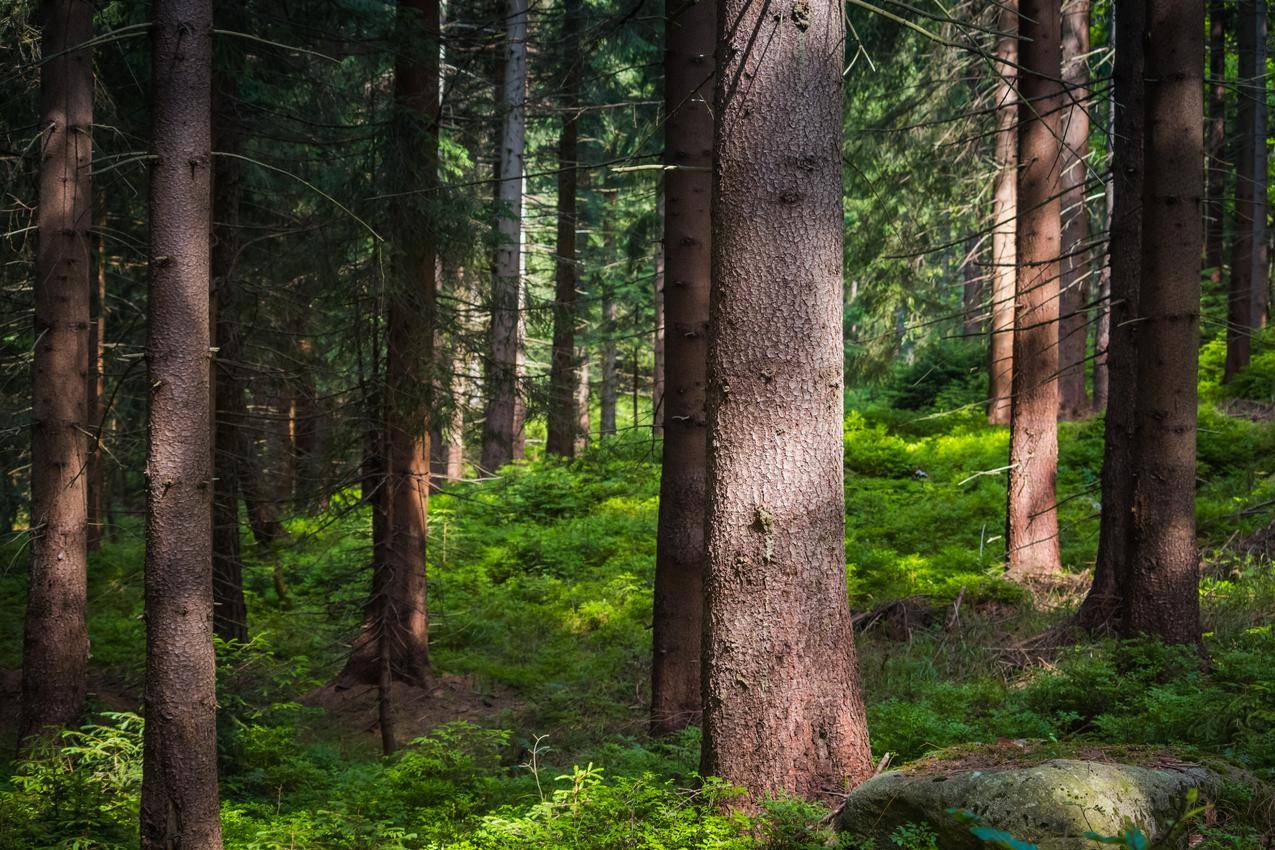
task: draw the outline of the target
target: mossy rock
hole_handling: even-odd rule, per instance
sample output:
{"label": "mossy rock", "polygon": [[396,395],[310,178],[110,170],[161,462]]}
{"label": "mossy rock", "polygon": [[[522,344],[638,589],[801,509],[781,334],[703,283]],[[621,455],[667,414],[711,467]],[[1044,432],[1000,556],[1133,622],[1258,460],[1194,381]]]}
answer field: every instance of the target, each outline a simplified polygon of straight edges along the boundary
{"label": "mossy rock", "polygon": [[978,815],[986,826],[1004,831],[1043,850],[1067,850],[1101,847],[1083,836],[1088,831],[1111,837],[1130,824],[1137,826],[1152,842],[1165,835],[1184,808],[1187,794],[1194,787],[1204,799],[1215,795],[1222,781],[1216,772],[1198,765],[1170,761],[1148,766],[1070,759],[1053,759],[1029,765],[1004,765],[970,768],[968,758],[954,760],[946,771],[941,761],[928,761],[923,769],[891,771],[872,778],[850,793],[836,819],[840,831],[876,837],[878,847],[890,848],[889,836],[903,824],[927,824],[937,835],[940,850],[979,850],[984,847],[949,810],[961,810]]}

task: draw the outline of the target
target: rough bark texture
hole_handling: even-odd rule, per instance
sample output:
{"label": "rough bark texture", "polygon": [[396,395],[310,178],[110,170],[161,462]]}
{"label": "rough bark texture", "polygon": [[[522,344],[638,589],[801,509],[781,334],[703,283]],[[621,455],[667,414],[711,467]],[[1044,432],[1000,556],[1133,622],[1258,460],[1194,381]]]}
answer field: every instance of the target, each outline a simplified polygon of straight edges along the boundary
{"label": "rough bark texture", "polygon": [[490,300],[491,316],[486,382],[488,397],[485,413],[480,465],[485,472],[494,472],[521,455],[522,418],[517,383],[522,324],[521,316],[522,190],[524,162],[527,75],[526,56],[526,6],[524,0],[511,0],[521,8],[521,15],[511,6],[506,26],[520,30],[524,37],[507,41],[501,97],[503,124],[497,179],[498,237]]}
{"label": "rough bark texture", "polygon": [[1090,48],[1090,0],[1067,0],[1062,11],[1062,75],[1064,83],[1062,189],[1062,239],[1059,341],[1059,377],[1060,413],[1066,419],[1076,419],[1088,415],[1091,408],[1086,388],[1086,372],[1090,262],[1088,212],[1085,199],[1088,176],[1089,133],[1090,129],[1088,55]]}
{"label": "rough bark texture", "polygon": [[1134,412],[1137,402],[1137,381],[1138,301],[1142,275],[1141,250],[1144,116],[1142,35],[1147,24],[1143,2],[1116,4],[1114,22],[1115,46],[1113,116],[1112,208],[1109,235],[1110,326],[1106,357],[1109,393],[1104,424],[1104,454],[1101,478],[1101,510],[1099,539],[1092,586],[1076,615],[1076,624],[1092,632],[1115,631],[1123,612],[1123,589],[1127,584],[1129,505],[1134,464],[1133,451]]}
{"label": "rough bark texture", "polygon": [[670,7],[666,23],[665,82],[665,166],[664,205],[664,288],[665,360],[664,431],[654,592],[651,732],[660,735],[699,722],[701,702],[701,640],[703,620],[705,481],[707,456],[705,399],[712,235],[711,218],[714,74],[717,0],[692,0]]}
{"label": "rough bark texture", "polygon": [[1224,0],[1211,0],[1208,4],[1209,52],[1208,108],[1206,142],[1208,160],[1207,183],[1205,266],[1212,287],[1220,286],[1222,279],[1225,198],[1228,166],[1225,149],[1226,99],[1226,28],[1228,14]]}
{"label": "rough bark texture", "polygon": [[[239,249],[239,213],[241,194],[240,160],[225,156],[215,158],[213,176],[213,238],[211,253],[214,322],[213,337],[216,350],[213,369],[214,471],[213,496],[213,629],[222,639],[247,639],[247,614],[243,591],[239,520],[240,467],[253,462],[247,457],[250,444],[246,438],[242,340],[239,321],[240,301],[234,270]],[[236,104],[239,65],[236,61],[239,42],[233,39],[218,46],[218,67],[214,74],[213,115],[214,150],[237,154],[242,136]],[[228,3],[222,26],[235,31],[242,31],[241,4]]]}
{"label": "rough bark texture", "polygon": [[1016,0],[1008,0],[1001,8],[998,23],[999,35],[993,69],[998,78],[995,90],[996,117],[995,156],[997,167],[994,189],[992,243],[992,278],[989,361],[989,421],[993,424],[1009,424],[1013,368],[1014,295],[1016,286],[1017,146],[1018,95],[1016,89],[1018,52],[1017,31],[1019,26]]}
{"label": "rough bark texture", "polygon": [[[429,675],[426,553],[429,482],[428,441],[432,399],[437,277],[437,253],[432,226],[420,205],[421,191],[403,196],[395,212],[394,245],[395,277],[388,302],[384,416],[385,508],[384,543],[375,559],[372,594],[366,607],[364,624],[338,682],[342,687],[358,683],[384,685],[385,666],[391,679],[423,687]],[[395,65],[395,99],[394,158],[397,171],[408,184],[427,194],[437,181],[438,144],[440,11],[438,0],[398,0],[399,51]]]}
{"label": "rough bark texture", "polygon": [[841,5],[823,0],[778,8],[743,0],[727,0],[719,5],[717,56],[723,61],[716,98],[711,323],[708,375],[707,573],[702,770],[747,788],[746,806],[779,793],[831,800],[872,773],[872,767],[847,595],[844,557],[842,275],[842,88],[844,29]]}
{"label": "rough bark texture", "polygon": [[1241,0],[1237,20],[1238,83],[1236,136],[1237,143],[1235,193],[1231,270],[1228,300],[1228,328],[1224,380],[1228,380],[1248,365],[1251,351],[1250,336],[1255,323],[1255,287],[1265,270],[1256,275],[1259,250],[1259,211],[1255,176],[1258,158],[1258,138],[1264,150],[1266,130],[1257,125],[1259,114],[1256,99],[1258,95],[1257,35],[1258,7],[1265,0]]}
{"label": "rough bark texture", "polygon": [[86,0],[49,0],[44,5],[42,51],[47,60],[41,67],[40,96],[41,123],[38,218],[39,235],[34,288],[36,338],[32,387],[31,486],[32,547],[23,646],[21,738],[25,738],[45,728],[71,725],[82,712],[86,693],[89,644],[86,622],[87,564],[87,389],[92,216],[91,193],[93,71],[91,50],[65,51],[92,38],[92,4]]}
{"label": "rough bark texture", "polygon": [[215,662],[212,643],[212,578],[211,539],[209,259],[211,156],[210,152],[212,0],[157,0],[152,25],[152,161],[150,179],[150,281],[147,361],[149,390],[145,577],[144,584],[147,654],[140,843],[144,850],[221,847],[217,775]]}
{"label": "rough bark texture", "polygon": [[1133,441],[1135,462],[1129,531],[1130,560],[1126,593],[1127,614],[1122,623],[1125,634],[1149,633],[1171,643],[1200,643],[1199,563],[1195,534],[1197,371],[1204,156],[1202,128],[1203,50],[1203,0],[1147,0],[1147,28],[1157,35],[1145,41],[1145,172],[1142,196],[1142,275],[1138,313],[1137,398]]}
{"label": "rough bark texture", "polygon": [[578,104],[580,85],[579,27],[579,4],[574,0],[568,0],[564,7],[563,56],[565,75],[563,121],[558,150],[557,208],[557,237],[552,354],[546,452],[565,457],[574,457],[576,438],[576,398],[575,343],[578,264],[576,255],[578,134]]}
{"label": "rough bark texture", "polygon": [[1014,576],[1047,573],[1060,569],[1056,498],[1059,337],[1060,209],[1061,109],[1063,101],[1060,74],[1060,9],[1048,0],[1020,0],[1020,103],[1018,130],[1017,232],[1018,267],[1016,288],[1007,527],[1008,572]]}

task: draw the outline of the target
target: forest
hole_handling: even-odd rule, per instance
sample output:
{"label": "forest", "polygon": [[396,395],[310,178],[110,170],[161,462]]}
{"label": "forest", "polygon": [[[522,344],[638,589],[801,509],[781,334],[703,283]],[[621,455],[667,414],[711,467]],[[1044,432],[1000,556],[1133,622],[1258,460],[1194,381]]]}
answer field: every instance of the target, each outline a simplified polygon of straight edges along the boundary
{"label": "forest", "polygon": [[1260,850],[1275,847],[1275,231],[1267,222],[1272,71],[1264,0],[0,0],[0,850],[515,850],[1084,850]]}

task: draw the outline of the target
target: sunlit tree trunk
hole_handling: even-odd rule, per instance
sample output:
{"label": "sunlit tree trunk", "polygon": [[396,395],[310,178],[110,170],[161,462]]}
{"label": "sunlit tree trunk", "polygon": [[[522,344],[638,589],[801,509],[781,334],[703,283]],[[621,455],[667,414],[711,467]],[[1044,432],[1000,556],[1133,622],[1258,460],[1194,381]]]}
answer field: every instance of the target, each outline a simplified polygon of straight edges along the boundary
{"label": "sunlit tree trunk", "polygon": [[777,9],[746,0],[726,0],[719,5],[717,56],[722,60],[715,109],[711,344],[708,355],[707,589],[702,771],[747,788],[744,806],[757,806],[765,796],[784,794],[831,800],[873,772],[847,596],[844,548],[842,278],[843,247],[842,157],[844,17],[841,4],[820,0]]}
{"label": "sunlit tree trunk", "polygon": [[988,420],[993,424],[1009,424],[1013,366],[1014,296],[1016,283],[1017,145],[1018,95],[1016,89],[1018,51],[1017,32],[1019,27],[1016,0],[1008,0],[1001,7],[998,22],[999,35],[992,69],[998,78],[994,92],[996,111],[995,157],[997,168],[994,187],[992,244],[992,278],[990,308],[989,387]]}
{"label": "sunlit tree trunk", "polygon": [[40,70],[40,161],[37,223],[39,233],[34,286],[35,328],[31,444],[31,525],[33,530],[23,647],[21,738],[74,723],[83,710],[86,695],[89,642],[87,631],[87,501],[88,419],[86,379],[89,369],[89,345],[92,202],[91,183],[94,76],[90,49],[68,50],[91,40],[93,5],[87,0],[45,0],[42,11],[44,61]]}
{"label": "sunlit tree trunk", "polygon": [[1090,263],[1088,211],[1085,198],[1087,189],[1090,118],[1088,59],[1090,47],[1090,0],[1066,0],[1062,12],[1062,74],[1064,84],[1062,190],[1062,239],[1059,341],[1059,385],[1061,413],[1064,418],[1075,419],[1087,415],[1091,409],[1086,388],[1086,373]]}

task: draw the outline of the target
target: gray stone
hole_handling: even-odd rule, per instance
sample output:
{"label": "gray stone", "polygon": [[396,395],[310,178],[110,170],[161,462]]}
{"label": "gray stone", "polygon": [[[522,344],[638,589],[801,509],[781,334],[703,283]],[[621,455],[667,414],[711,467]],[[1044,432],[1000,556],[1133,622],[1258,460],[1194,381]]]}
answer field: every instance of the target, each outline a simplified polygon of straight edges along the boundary
{"label": "gray stone", "polygon": [[1128,823],[1138,826],[1152,842],[1163,836],[1182,812],[1189,789],[1198,789],[1202,800],[1214,794],[1221,783],[1217,773],[1197,765],[1177,764],[1143,767],[1094,761],[1056,759],[1029,766],[998,766],[972,770],[958,761],[945,773],[940,762],[927,762],[923,769],[891,771],[869,780],[850,793],[836,819],[839,829],[857,835],[873,835],[882,850],[895,847],[887,840],[897,827],[908,823],[927,824],[937,833],[939,850],[979,850],[986,847],[946,810],[954,808],[980,815],[984,825],[1005,831],[1044,850],[1102,847],[1082,836],[1088,831],[1114,836]]}

